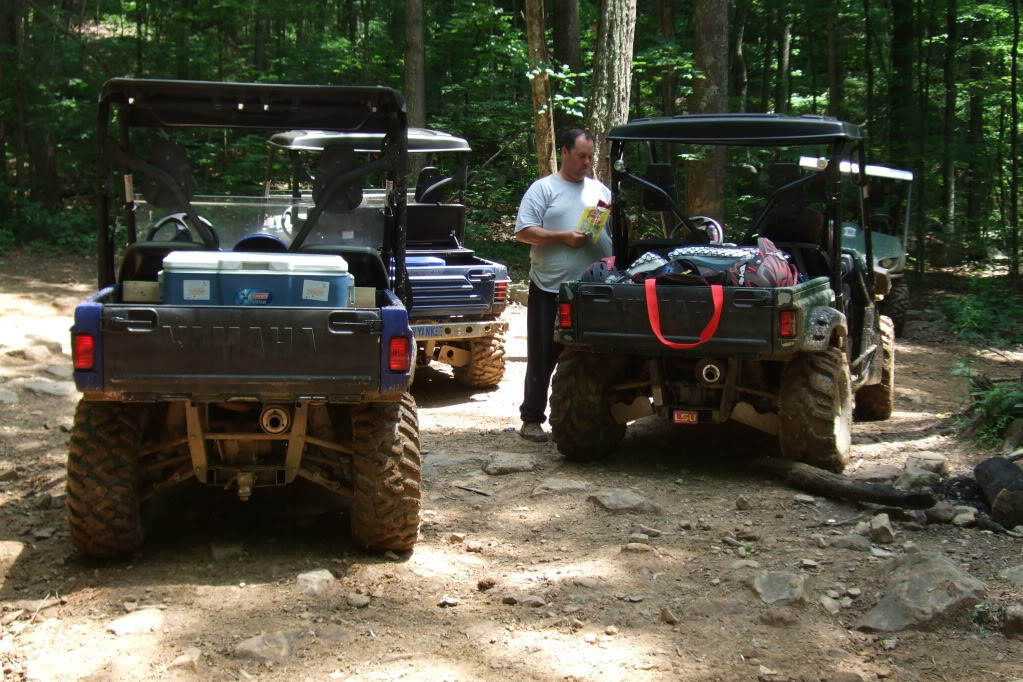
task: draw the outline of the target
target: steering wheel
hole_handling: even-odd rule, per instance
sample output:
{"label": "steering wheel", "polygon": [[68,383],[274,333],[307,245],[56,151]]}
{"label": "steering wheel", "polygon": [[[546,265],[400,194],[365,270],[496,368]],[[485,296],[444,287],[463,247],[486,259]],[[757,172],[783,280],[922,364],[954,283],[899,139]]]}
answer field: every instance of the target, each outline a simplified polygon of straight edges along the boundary
{"label": "steering wheel", "polygon": [[[708,239],[707,243],[714,245],[721,245],[724,241],[724,229],[720,222],[710,216],[691,216],[690,221],[696,229],[704,233]],[[681,235],[681,228],[685,227],[684,223],[680,222],[672,228],[669,234],[669,239],[679,239]]]}
{"label": "steering wheel", "polygon": [[[194,242],[186,213],[182,212],[168,215],[157,221],[149,230],[146,237],[146,241],[157,241],[156,236],[160,231],[169,226],[173,227],[175,231],[173,236],[169,239],[161,241]],[[199,218],[208,229],[213,232],[212,224],[201,215]]]}

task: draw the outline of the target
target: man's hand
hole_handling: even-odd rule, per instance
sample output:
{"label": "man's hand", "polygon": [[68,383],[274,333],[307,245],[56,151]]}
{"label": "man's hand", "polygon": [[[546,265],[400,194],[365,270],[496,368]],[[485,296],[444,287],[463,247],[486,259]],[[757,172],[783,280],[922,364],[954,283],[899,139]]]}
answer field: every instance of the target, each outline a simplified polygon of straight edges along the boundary
{"label": "man's hand", "polygon": [[562,244],[574,248],[581,248],[589,242],[589,236],[585,233],[576,230],[566,231],[553,231],[537,226],[529,226],[516,233],[517,240],[532,245],[543,245]]}

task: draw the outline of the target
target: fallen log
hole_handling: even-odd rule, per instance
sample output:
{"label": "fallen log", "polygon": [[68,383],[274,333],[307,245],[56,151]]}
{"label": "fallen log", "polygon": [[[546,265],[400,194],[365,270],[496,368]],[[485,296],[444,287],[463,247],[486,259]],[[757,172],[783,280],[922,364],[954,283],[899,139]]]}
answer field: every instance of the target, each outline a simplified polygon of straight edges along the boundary
{"label": "fallen log", "polygon": [[991,507],[991,518],[1009,529],[1023,524],[1023,469],[1005,457],[995,457],[986,459],[975,466],[974,475],[977,483]]}
{"label": "fallen log", "polygon": [[904,491],[899,490],[891,486],[857,481],[841,474],[836,474],[807,464],[774,457],[760,457],[753,462],[754,468],[779,477],[786,483],[802,490],[834,499],[857,501],[913,509],[926,509],[932,507],[937,502],[931,493]]}

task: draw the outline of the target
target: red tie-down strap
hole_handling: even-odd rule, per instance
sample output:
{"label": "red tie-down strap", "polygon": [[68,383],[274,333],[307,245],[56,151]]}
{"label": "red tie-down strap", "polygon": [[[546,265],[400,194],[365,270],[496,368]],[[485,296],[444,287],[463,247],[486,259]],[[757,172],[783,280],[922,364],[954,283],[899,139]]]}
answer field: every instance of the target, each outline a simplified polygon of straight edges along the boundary
{"label": "red tie-down strap", "polygon": [[717,330],[721,315],[723,300],[723,285],[710,285],[714,309],[712,317],[700,334],[699,341],[692,343],[677,343],[669,341],[663,336],[661,331],[660,316],[656,291],[656,278],[650,277],[644,283],[647,312],[651,329],[662,344],[674,349],[689,349],[702,345],[713,338]]}

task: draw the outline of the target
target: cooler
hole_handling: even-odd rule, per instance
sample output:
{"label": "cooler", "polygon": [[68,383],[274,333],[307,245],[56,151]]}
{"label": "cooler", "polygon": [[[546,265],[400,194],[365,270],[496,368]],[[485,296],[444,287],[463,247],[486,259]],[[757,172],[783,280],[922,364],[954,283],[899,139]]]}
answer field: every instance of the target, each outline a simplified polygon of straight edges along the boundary
{"label": "cooler", "polygon": [[445,261],[443,258],[431,256],[410,256],[406,255],[406,268],[412,268],[435,267],[442,267],[446,265]]}
{"label": "cooler", "polygon": [[349,307],[352,282],[345,259],[338,255],[183,251],[175,251],[166,256],[159,276],[162,300],[166,304],[189,305],[312,307]]}

